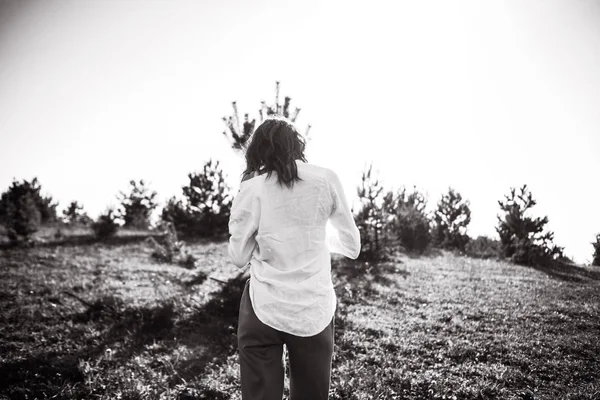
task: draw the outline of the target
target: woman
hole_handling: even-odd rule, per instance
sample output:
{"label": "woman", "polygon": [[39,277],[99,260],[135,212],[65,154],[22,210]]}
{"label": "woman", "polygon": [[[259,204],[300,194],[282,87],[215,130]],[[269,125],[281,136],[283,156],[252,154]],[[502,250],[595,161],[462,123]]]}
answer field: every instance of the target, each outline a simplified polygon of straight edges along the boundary
{"label": "woman", "polygon": [[[257,128],[251,139],[246,152],[246,168],[240,189],[233,202],[229,224],[230,239],[228,250],[230,258],[236,266],[243,268],[250,262],[250,278],[246,284],[240,304],[238,331],[238,343],[243,400],[282,400],[284,385],[283,344],[287,346],[290,366],[290,400],[316,400],[328,398],[332,360],[336,298],[331,279],[331,252],[339,253],[353,259],[358,257],[360,250],[360,237],[338,176],[329,169],[307,163],[304,154],[305,144],[295,127],[285,118],[275,117],[266,120]],[[326,225],[329,220],[334,229],[332,235],[326,236]]]}

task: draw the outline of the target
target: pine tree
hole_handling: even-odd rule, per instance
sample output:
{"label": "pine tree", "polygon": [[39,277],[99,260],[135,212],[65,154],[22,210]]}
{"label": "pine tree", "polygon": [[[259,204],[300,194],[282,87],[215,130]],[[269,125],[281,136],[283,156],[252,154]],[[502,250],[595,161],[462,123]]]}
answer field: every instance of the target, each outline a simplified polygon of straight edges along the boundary
{"label": "pine tree", "polygon": [[226,183],[224,173],[220,167],[219,161],[213,162],[211,158],[204,166],[202,173],[189,174],[188,177],[190,181],[188,186],[183,187],[183,193],[187,201],[186,208],[199,222],[196,233],[202,236],[209,236],[226,231],[231,205],[231,197],[229,193],[229,188]]}
{"label": "pine tree", "polygon": [[553,244],[554,233],[550,231],[544,233],[544,228],[548,221],[548,217],[534,218],[526,216],[527,212],[537,204],[527,186],[523,184],[518,194],[515,188],[511,188],[510,195],[505,195],[504,201],[497,201],[504,215],[497,215],[498,223],[496,230],[500,237],[503,256],[509,258],[515,263],[527,265],[537,265],[547,262],[563,255],[562,248]]}
{"label": "pine tree", "polygon": [[118,232],[119,226],[117,222],[117,218],[114,212],[114,208],[108,208],[105,212],[100,215],[97,220],[92,223],[92,229],[97,239],[103,240],[107,239],[113,236]]}
{"label": "pine tree", "polygon": [[119,216],[123,221],[125,227],[141,229],[147,229],[150,224],[150,218],[153,211],[157,206],[155,199],[157,195],[156,191],[151,191],[143,180],[138,181],[130,180],[130,188],[128,193],[120,192],[118,198],[120,202]]}
{"label": "pine tree", "polygon": [[[236,101],[232,102],[233,114],[222,118],[227,128],[223,133],[229,140],[233,149],[241,152],[245,151],[248,140],[254,131],[256,124],[256,118],[250,119],[249,114],[245,112],[243,121],[240,120]],[[281,115],[293,122],[295,122],[301,109],[297,107],[291,112],[291,98],[286,96],[281,104],[279,98],[280,86],[280,82],[276,80],[275,99],[274,105],[267,105],[266,101],[261,101],[261,108],[258,110],[261,123],[266,117],[274,115]],[[308,141],[308,134],[311,127],[309,124],[305,131],[305,140]]]}
{"label": "pine tree", "polygon": [[384,189],[381,185],[378,178],[372,177],[372,162],[366,171],[362,171],[361,184],[357,189],[357,193],[361,203],[361,207],[358,211],[355,217],[356,223],[361,235],[361,259],[374,259],[381,256],[381,247],[380,238],[384,230],[383,196],[382,195]]}
{"label": "pine tree", "polygon": [[426,211],[427,201],[426,197],[415,186],[410,194],[407,192],[406,188],[402,187],[397,193],[393,202],[394,215],[391,224],[391,230],[399,241],[402,247],[407,251],[412,252],[423,253],[429,246],[432,241],[430,221]]}
{"label": "pine tree", "polygon": [[594,266],[600,266],[600,233],[596,235],[595,242],[591,243],[594,249],[592,264]]}
{"label": "pine tree", "polygon": [[[54,203],[52,197],[48,196],[42,196],[40,193],[41,186],[38,185],[38,195],[34,196],[37,206],[41,216],[41,223],[45,224],[57,221],[57,211],[58,203]],[[37,181],[34,177],[34,182],[38,182]]]}
{"label": "pine tree", "polygon": [[224,173],[218,161],[214,163],[212,159],[205,163],[201,172],[188,174],[189,184],[182,187],[184,199],[171,198],[163,209],[161,217],[164,221],[171,221],[175,226],[176,230],[184,236],[199,236],[204,237],[221,235],[227,231],[232,199],[230,193],[230,189],[226,182]]}
{"label": "pine tree", "polygon": [[436,245],[446,249],[454,249],[464,251],[465,247],[468,242],[469,238],[466,233],[467,227],[471,219],[471,212],[469,206],[469,202],[463,199],[460,193],[449,187],[448,192],[441,197],[433,216],[433,240]]}
{"label": "pine tree", "polygon": [[0,200],[0,223],[4,225],[7,229],[9,238],[13,243],[30,240],[32,234],[36,232],[41,224],[56,220],[56,210],[57,204],[53,202],[51,197],[46,197],[41,195],[41,186],[36,178],[30,181],[24,180],[21,183],[14,180],[8,190],[1,195]]}
{"label": "pine tree", "polygon": [[63,221],[68,224],[74,225],[75,224],[81,224],[86,225],[92,222],[91,219],[83,209],[83,206],[76,201],[72,201],[67,208],[63,210],[62,215],[63,213]]}
{"label": "pine tree", "polygon": [[191,230],[192,228],[193,221],[187,212],[182,200],[178,199],[173,195],[166,203],[161,212],[161,220],[167,224],[172,224],[176,231],[185,234]]}

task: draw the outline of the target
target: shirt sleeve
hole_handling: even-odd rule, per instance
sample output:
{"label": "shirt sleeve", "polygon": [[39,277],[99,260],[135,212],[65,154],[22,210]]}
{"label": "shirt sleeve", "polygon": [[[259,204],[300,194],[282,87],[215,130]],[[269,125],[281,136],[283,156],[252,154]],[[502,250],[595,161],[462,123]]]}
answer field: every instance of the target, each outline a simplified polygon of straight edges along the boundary
{"label": "shirt sleeve", "polygon": [[329,220],[334,230],[327,238],[327,242],[330,252],[338,253],[355,260],[359,256],[361,248],[360,237],[360,233],[356,225],[342,186],[338,176],[333,171],[329,171],[329,178],[331,195],[333,200],[332,208],[332,212]]}
{"label": "shirt sleeve", "polygon": [[257,245],[255,238],[258,230],[258,223],[260,215],[260,207],[259,198],[251,191],[249,186],[242,184],[240,191],[233,200],[232,204],[228,226],[230,235],[228,249],[228,254],[233,264],[240,268],[244,268],[252,258],[253,252]]}

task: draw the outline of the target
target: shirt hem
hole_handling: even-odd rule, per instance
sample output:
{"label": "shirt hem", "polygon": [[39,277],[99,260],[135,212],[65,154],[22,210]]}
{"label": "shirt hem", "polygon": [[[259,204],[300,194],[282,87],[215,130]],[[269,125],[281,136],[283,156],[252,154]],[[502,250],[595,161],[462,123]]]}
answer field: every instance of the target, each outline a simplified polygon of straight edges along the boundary
{"label": "shirt hem", "polygon": [[287,330],[274,326],[270,323],[264,320],[259,314],[254,306],[254,291],[252,285],[252,279],[250,279],[249,295],[251,305],[254,313],[259,320],[261,322],[267,326],[278,331],[300,337],[311,337],[317,335],[327,328],[331,321],[334,317],[337,306],[337,299],[334,293],[333,297],[331,317],[327,319],[327,322],[315,332],[306,334],[300,334],[295,332],[291,332]]}

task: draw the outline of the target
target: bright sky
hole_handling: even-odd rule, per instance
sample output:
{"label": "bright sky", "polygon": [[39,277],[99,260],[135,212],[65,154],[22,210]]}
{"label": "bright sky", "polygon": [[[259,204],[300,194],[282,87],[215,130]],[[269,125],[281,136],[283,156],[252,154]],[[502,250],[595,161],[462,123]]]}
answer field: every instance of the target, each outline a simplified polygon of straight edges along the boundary
{"label": "bright sky", "polygon": [[497,202],[513,186],[528,184],[538,202],[533,214],[548,217],[557,243],[566,247],[566,253],[581,262],[591,261],[593,235],[600,231],[600,111],[600,3],[588,0],[502,1],[272,1],[20,1],[0,0],[0,187],[5,191],[13,179],[39,178],[45,191],[60,202],[60,211],[72,200],[78,200],[93,217],[117,201],[115,195],[133,179],[146,179],[162,200],[180,194],[189,172],[199,169],[210,158],[220,160],[235,191],[243,160],[228,147],[221,118],[230,113],[232,101],[237,99],[240,111],[256,114],[261,99],[273,103],[275,80],[281,80],[281,96],[292,96],[292,105],[302,106],[298,126],[312,125],[307,161],[336,170],[354,202],[361,172],[371,160],[387,188],[416,185],[428,194],[432,208],[449,185],[470,200],[473,215],[469,233],[495,235]]}

